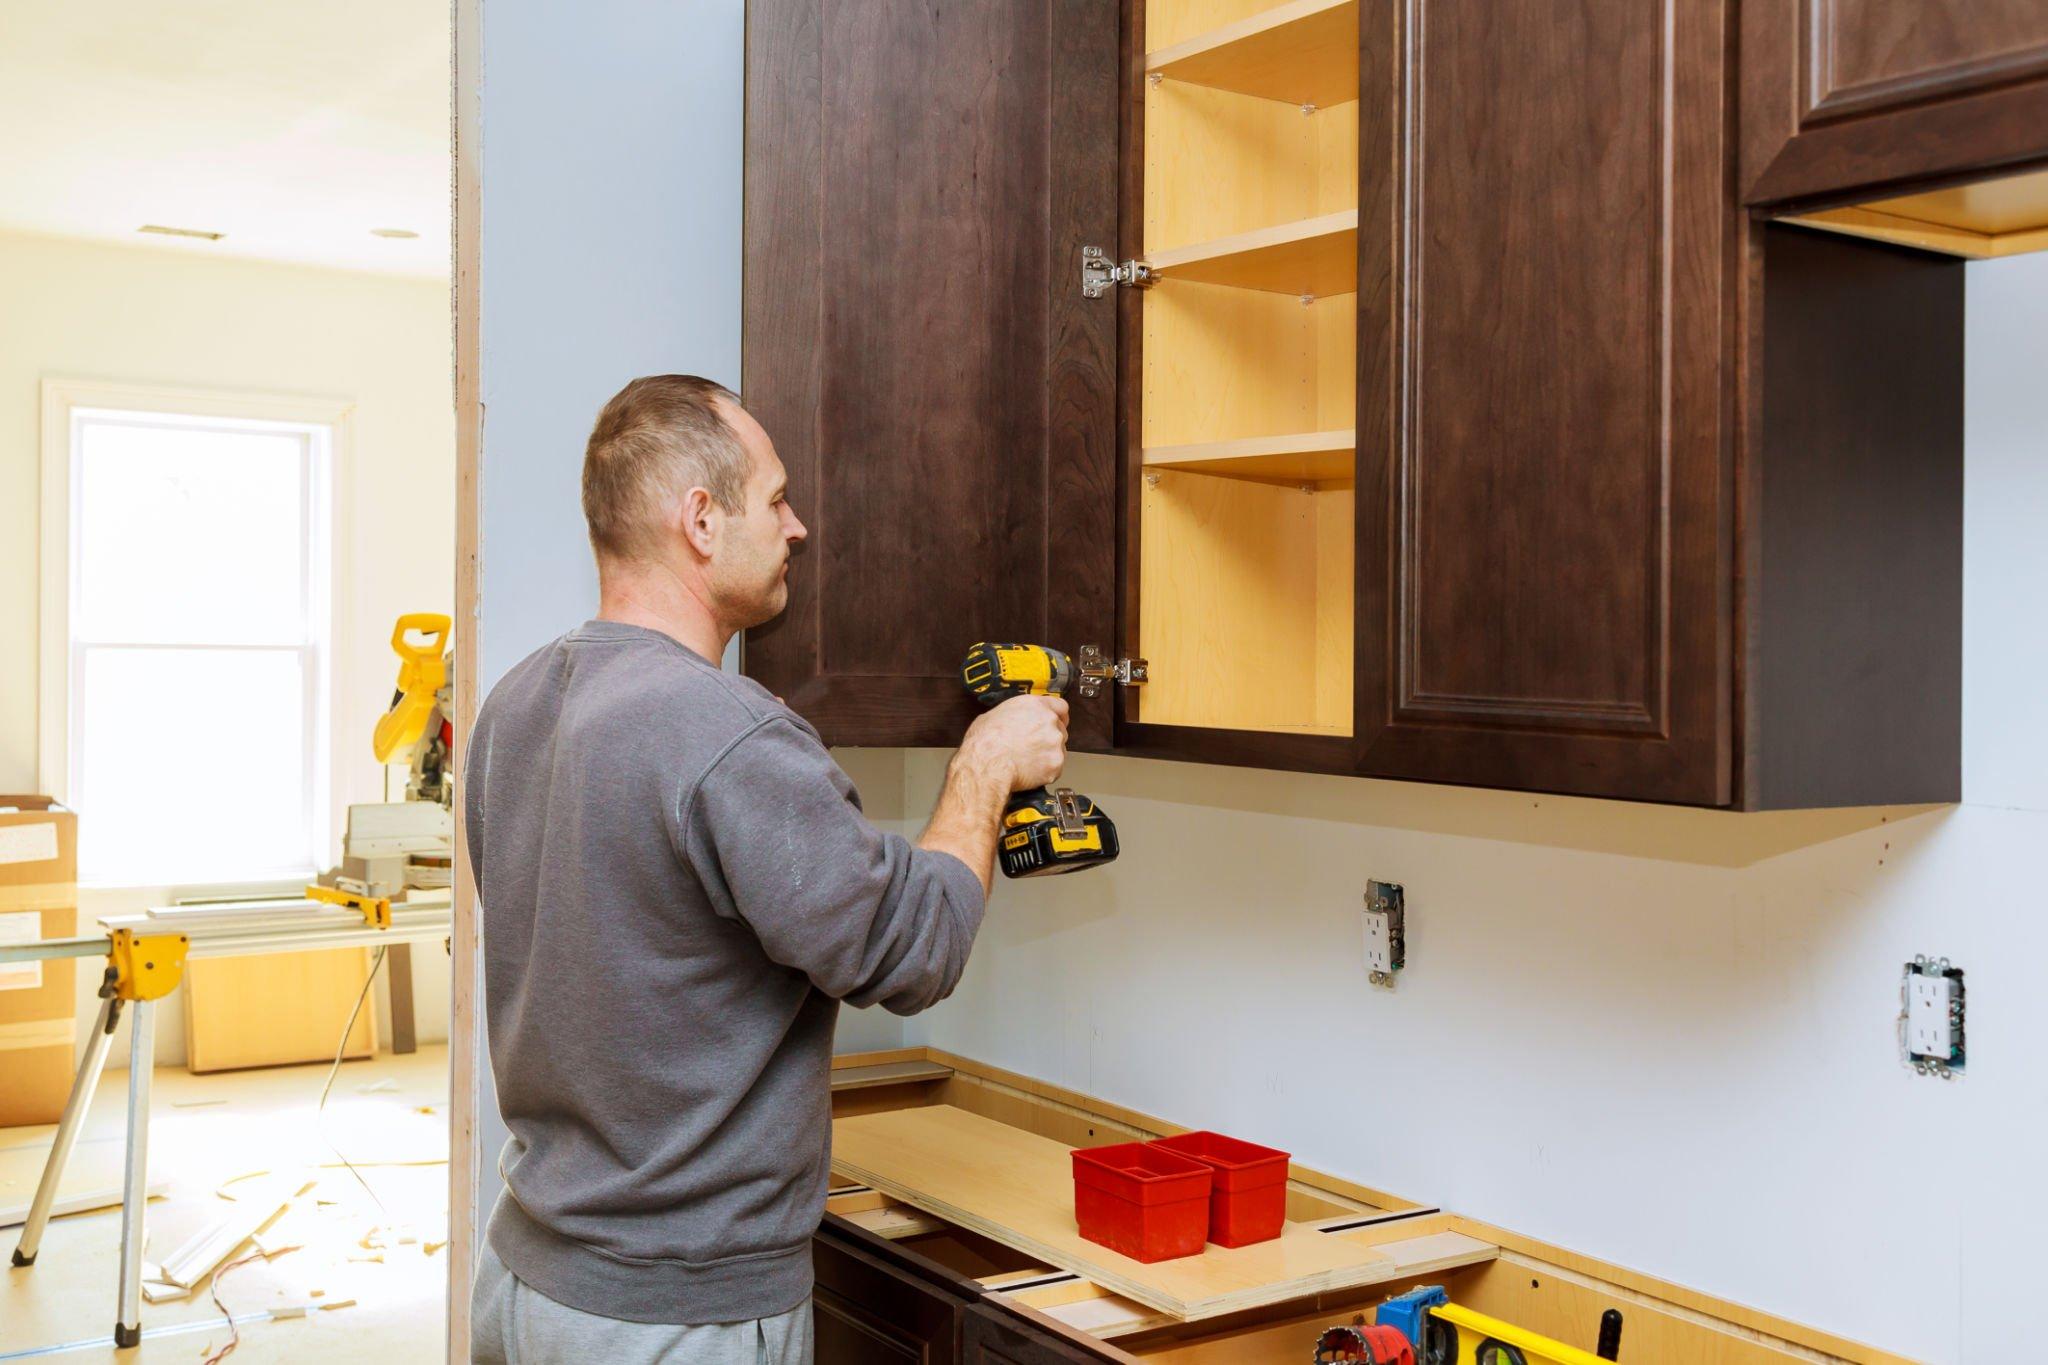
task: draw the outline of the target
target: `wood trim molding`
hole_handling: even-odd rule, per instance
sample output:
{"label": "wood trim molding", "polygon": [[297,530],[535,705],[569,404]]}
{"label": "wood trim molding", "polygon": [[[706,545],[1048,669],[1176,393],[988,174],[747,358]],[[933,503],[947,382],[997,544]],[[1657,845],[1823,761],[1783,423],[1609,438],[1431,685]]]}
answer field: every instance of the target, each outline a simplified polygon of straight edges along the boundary
{"label": "wood trim molding", "polygon": [[[481,0],[453,0],[452,103],[454,134],[454,393],[457,439],[454,744],[456,772],[463,773],[467,741],[477,713],[480,609],[480,470],[483,417],[480,381],[481,71]],[[447,1360],[458,1365],[471,1359],[470,1295],[478,1200],[480,972],[475,888],[467,856],[463,802],[455,802],[450,1048],[450,1124]]]}
{"label": "wood trim molding", "polygon": [[1834,22],[1837,0],[1812,0],[1800,37],[1803,47],[1800,124],[1802,128],[1837,119],[1979,91],[2048,74],[2048,44],[2040,44],[1958,62],[1929,66],[1885,77],[1840,85],[1835,68]]}

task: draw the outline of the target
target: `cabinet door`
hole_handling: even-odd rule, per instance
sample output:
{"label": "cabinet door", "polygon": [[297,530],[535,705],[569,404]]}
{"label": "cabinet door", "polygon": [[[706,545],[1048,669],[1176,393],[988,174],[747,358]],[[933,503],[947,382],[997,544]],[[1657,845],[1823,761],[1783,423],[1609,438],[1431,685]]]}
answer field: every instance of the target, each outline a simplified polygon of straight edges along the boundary
{"label": "cabinet door", "polygon": [[943,1286],[928,1265],[917,1265],[889,1244],[829,1215],[813,1241],[815,1282],[813,1309],[817,1361],[822,1365],[951,1365],[958,1360],[958,1315],[968,1298]]}
{"label": "cabinet door", "polygon": [[[1023,4],[877,4],[867,0],[749,0],[743,398],[775,441],[789,473],[791,503],[810,528],[783,617],[747,635],[744,667],[839,745],[951,745],[975,712],[959,682],[964,651],[980,639],[1110,647],[1114,615],[1114,307],[1079,293],[1082,247],[1115,244],[1117,7],[1094,0]],[[1071,733],[1077,748],[1108,746],[1110,701],[1076,702]]]}
{"label": "cabinet door", "polygon": [[960,1314],[961,1365],[1095,1365],[1099,1362],[1130,1360],[1127,1355],[1096,1350],[1031,1327],[1011,1314],[983,1302],[970,1305]]}
{"label": "cabinet door", "polygon": [[1742,7],[1742,184],[1745,203],[1772,203],[1896,184],[1910,179],[1971,174],[2048,156],[2048,6],[2037,0],[1901,3],[1897,0],[1747,0]]}
{"label": "cabinet door", "polygon": [[[1726,0],[1404,0],[1368,7],[1362,90],[1358,475],[1361,727],[1369,773],[1437,781],[1707,804],[1729,800],[1730,654],[1729,546],[1730,468],[1723,358],[1734,323],[1726,280],[1735,216],[1723,193]],[[1376,163],[1399,168],[1391,186],[1373,172]]]}

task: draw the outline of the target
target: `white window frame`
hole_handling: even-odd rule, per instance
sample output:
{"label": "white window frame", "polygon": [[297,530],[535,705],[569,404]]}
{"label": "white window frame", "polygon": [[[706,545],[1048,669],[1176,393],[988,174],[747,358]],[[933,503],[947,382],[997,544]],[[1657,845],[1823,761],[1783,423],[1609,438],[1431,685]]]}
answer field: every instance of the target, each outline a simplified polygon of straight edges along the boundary
{"label": "white window frame", "polygon": [[[42,791],[68,804],[73,794],[75,649],[70,627],[77,583],[76,538],[78,508],[72,495],[81,418],[126,413],[141,419],[168,417],[228,423],[248,429],[284,429],[310,438],[311,456],[303,515],[313,633],[312,666],[307,669],[306,743],[309,755],[307,876],[326,863],[341,795],[334,697],[338,680],[336,584],[349,582],[342,538],[337,533],[352,450],[353,401],[346,399],[50,378],[42,383],[41,437],[39,719],[38,769]],[[285,889],[303,878],[272,875],[243,880],[156,884],[150,890],[205,892]],[[84,882],[99,889],[131,888],[131,882]],[[185,718],[191,723],[233,720],[229,718]]]}

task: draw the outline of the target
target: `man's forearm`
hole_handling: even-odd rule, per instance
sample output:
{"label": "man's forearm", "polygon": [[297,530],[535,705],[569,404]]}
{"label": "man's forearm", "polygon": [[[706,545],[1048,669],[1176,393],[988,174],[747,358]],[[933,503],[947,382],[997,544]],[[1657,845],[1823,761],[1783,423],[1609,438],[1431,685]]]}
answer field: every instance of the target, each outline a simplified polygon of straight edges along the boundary
{"label": "man's forearm", "polygon": [[948,767],[944,786],[919,844],[924,849],[947,853],[959,859],[979,877],[985,896],[991,890],[994,858],[1001,814],[1010,793],[1007,780],[956,753]]}

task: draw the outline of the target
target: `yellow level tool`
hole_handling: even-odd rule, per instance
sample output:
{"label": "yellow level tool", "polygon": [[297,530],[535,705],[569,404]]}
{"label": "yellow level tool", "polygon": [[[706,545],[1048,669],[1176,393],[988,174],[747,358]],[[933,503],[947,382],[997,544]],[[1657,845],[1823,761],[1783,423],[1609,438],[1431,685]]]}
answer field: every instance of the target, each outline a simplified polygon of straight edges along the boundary
{"label": "yellow level tool", "polygon": [[1453,1325],[1458,1337],[1456,1365],[1606,1365],[1602,1358],[1590,1352],[1558,1342],[1530,1331],[1452,1303],[1431,1308],[1430,1317]]}

